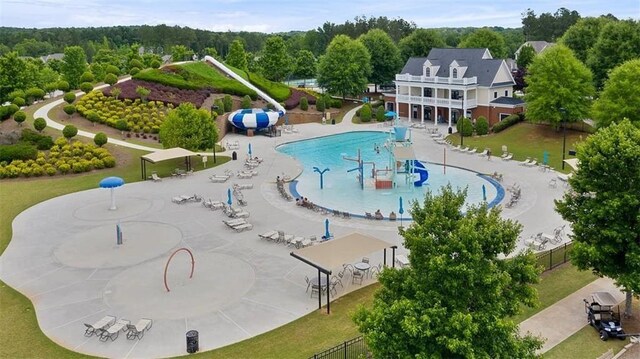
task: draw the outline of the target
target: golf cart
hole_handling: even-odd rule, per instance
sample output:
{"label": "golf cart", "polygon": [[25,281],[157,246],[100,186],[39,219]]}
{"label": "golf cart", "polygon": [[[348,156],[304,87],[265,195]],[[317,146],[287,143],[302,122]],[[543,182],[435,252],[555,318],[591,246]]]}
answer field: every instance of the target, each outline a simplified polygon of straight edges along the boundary
{"label": "golf cart", "polygon": [[[591,296],[591,302],[584,298],[585,311],[587,315],[588,323],[596,329],[599,333],[601,340],[605,341],[611,337],[615,337],[624,340],[626,336],[621,328],[619,307],[615,298],[608,292],[594,292]],[[616,312],[612,309],[616,307]]]}

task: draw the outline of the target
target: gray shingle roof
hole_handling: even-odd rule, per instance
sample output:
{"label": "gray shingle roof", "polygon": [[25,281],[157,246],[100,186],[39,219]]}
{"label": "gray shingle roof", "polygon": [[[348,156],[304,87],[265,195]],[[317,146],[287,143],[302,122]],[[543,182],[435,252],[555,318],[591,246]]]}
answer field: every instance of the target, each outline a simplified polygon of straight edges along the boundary
{"label": "gray shingle roof", "polygon": [[522,99],[510,97],[504,97],[504,96],[493,100],[489,103],[494,104],[502,104],[515,106],[518,105],[522,105],[525,103]]}
{"label": "gray shingle roof", "polygon": [[482,86],[490,86],[504,60],[498,59],[483,59],[483,56],[487,50],[483,48],[471,49],[443,48],[433,48],[430,52],[427,57],[414,57],[410,58],[402,69],[401,74],[408,73],[415,76],[421,76],[424,63],[427,59],[433,62],[438,61],[440,65],[439,71],[431,76],[449,77],[449,64],[455,60],[460,63],[464,63],[467,67],[464,77],[467,78],[476,76],[478,80],[478,84]]}

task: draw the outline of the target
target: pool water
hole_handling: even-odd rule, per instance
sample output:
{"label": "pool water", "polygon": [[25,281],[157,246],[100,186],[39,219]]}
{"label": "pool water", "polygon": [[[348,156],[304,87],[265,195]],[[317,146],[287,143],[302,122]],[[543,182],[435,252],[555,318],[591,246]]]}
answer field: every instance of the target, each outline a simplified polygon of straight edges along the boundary
{"label": "pool water", "polygon": [[[435,154],[416,152],[416,156],[425,166],[429,174],[428,180],[420,187],[413,186],[413,181],[418,179],[417,173],[407,180],[404,175],[399,175],[396,188],[390,189],[375,189],[372,177],[372,165],[364,165],[365,186],[363,190],[358,181],[358,171],[346,172],[357,167],[357,162],[345,160],[343,156],[356,158],[359,149],[364,162],[376,162],[376,169],[384,169],[389,167],[389,153],[383,145],[389,138],[389,133],[376,131],[357,131],[287,143],[276,147],[279,152],[292,156],[303,166],[303,172],[297,179],[294,191],[318,205],[330,209],[348,212],[355,215],[363,215],[367,212],[373,213],[379,208],[386,218],[392,210],[399,216],[399,196],[403,197],[404,217],[409,217],[408,210],[411,206],[410,202],[415,201],[423,202],[427,190],[438,192],[441,187],[449,183],[455,188],[467,188],[467,205],[483,202],[483,184],[486,191],[486,200],[492,205],[500,200],[503,193],[502,187],[494,181],[489,180],[475,172],[459,168],[446,166],[446,175],[444,165],[427,162],[436,160]],[[323,189],[320,189],[320,174],[314,171],[314,166],[321,170],[330,169],[323,174]],[[375,149],[376,145],[380,149],[378,154]]]}

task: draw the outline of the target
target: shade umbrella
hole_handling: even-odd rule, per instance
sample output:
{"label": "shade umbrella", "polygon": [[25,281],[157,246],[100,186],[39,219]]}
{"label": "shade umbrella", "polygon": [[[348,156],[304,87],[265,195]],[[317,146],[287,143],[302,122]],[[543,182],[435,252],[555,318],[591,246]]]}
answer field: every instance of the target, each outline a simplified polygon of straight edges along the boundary
{"label": "shade umbrella", "polygon": [[325,222],[325,238],[328,239],[331,237],[329,230],[329,219],[326,219]]}
{"label": "shade umbrella", "polygon": [[487,200],[486,193],[486,188],[484,184],[482,186],[483,201],[487,202],[485,201]]}
{"label": "shade umbrella", "polygon": [[402,216],[404,212],[403,205],[403,200],[401,195],[399,198],[399,210],[401,226],[402,227],[403,216]]}
{"label": "shade umbrella", "polygon": [[229,188],[227,192],[228,196],[228,200],[227,201],[228,205],[232,206],[232,202],[231,189]]}
{"label": "shade umbrella", "polygon": [[252,146],[250,142],[248,145],[248,152],[250,159],[252,156]]}
{"label": "shade umbrella", "polygon": [[109,188],[111,192],[111,204],[109,210],[115,210],[117,209],[115,201],[115,196],[114,189],[121,186],[125,183],[123,179],[119,177],[111,176],[113,177],[109,177],[105,178],[99,182],[99,187],[102,188]]}

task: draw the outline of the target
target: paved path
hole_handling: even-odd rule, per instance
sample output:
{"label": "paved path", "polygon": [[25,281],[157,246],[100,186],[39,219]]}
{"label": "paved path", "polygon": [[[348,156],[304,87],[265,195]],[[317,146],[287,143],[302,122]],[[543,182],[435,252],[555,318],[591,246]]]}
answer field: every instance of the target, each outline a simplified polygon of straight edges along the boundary
{"label": "paved path", "polygon": [[[600,278],[568,296],[524,321],[520,325],[520,331],[524,334],[528,332],[534,335],[539,336],[545,340],[543,347],[539,352],[543,354],[584,327],[587,323],[584,307],[583,299],[588,298],[591,293],[599,291],[611,292],[620,303],[624,300],[625,294],[618,289],[610,278]],[[597,338],[594,329],[594,340]]]}

